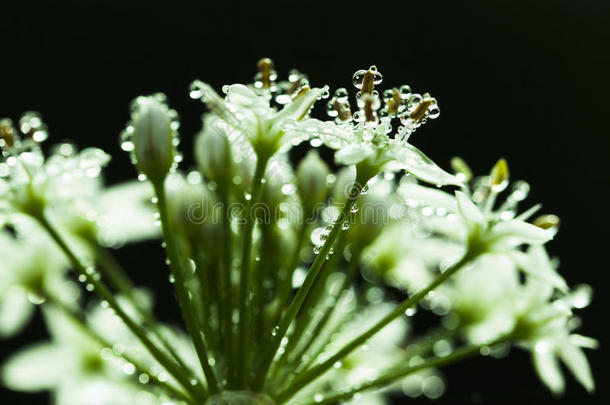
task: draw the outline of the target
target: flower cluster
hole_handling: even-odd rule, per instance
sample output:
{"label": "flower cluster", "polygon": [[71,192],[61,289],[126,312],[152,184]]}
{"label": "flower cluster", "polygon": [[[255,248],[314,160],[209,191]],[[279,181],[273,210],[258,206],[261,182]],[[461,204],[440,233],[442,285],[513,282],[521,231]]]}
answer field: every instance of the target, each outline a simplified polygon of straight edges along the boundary
{"label": "flower cluster", "polygon": [[[224,85],[221,95],[205,82],[194,80],[189,93],[208,107],[194,141],[195,169],[181,168],[177,115],[162,94],[136,97],[131,106],[131,119],[120,138],[122,148],[130,154],[140,180],[106,188],[100,175],[110,156],[95,147],[78,151],[72,143],[58,144],[46,157],[40,145],[49,135],[39,114],[27,112],[16,127],[9,119],[0,120],[0,335],[7,338],[22,329],[39,306],[51,338],[15,354],[2,366],[2,382],[17,391],[51,390],[55,404],[300,404],[315,405],[349,401],[383,403],[386,391],[401,391],[409,397],[439,398],[447,387],[440,368],[476,355],[506,356],[512,346],[531,351],[539,378],[555,393],[563,392],[565,383],[557,360],[561,360],[588,392],[595,388],[583,348],[596,348],[597,341],[573,332],[579,323],[574,311],[589,304],[592,289],[584,284],[572,289],[559,273],[545,246],[558,231],[559,219],[552,214],[537,216],[540,204],[518,213],[530,187],[523,181],[510,182],[508,164],[501,158],[488,175],[476,177],[460,157],[450,161],[454,173],[445,172],[409,141],[414,131],[440,114],[437,101],[427,93],[418,94],[405,85],[378,92],[383,77],[375,65],[354,73],[355,98],[342,88],[331,93],[328,86],[311,87],[306,75],[294,70],[281,82],[270,59],[261,59],[253,84]],[[148,238],[161,238],[172,287],[183,318],[184,330],[172,328],[155,319],[151,295],[131,282],[132,269],[122,269],[110,250]],[[411,319],[426,310],[439,322],[427,334],[416,332]],[[333,150],[339,170],[333,173],[317,149]],[[316,119],[315,104],[323,98],[329,120]],[[304,157],[295,159],[294,147],[307,141],[312,148]]]}

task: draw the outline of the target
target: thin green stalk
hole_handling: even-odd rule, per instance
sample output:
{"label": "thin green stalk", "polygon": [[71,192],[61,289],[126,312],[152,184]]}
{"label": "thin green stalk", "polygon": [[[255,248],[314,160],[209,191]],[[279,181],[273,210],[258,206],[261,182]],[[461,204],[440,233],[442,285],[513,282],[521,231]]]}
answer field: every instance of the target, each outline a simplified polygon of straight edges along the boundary
{"label": "thin green stalk", "polygon": [[184,277],[186,273],[182,259],[178,252],[178,247],[173,233],[172,233],[167,211],[167,204],[164,183],[163,181],[158,183],[153,183],[159,211],[166,248],[166,253],[170,261],[170,270],[174,278],[174,286],[183,317],[188,331],[192,339],[204,373],[208,384],[208,388],[211,395],[221,392],[214,370],[208,361],[208,352],[199,320],[189,292],[186,287]]}
{"label": "thin green stalk", "polygon": [[[167,382],[160,380],[154,373],[150,373],[144,365],[134,358],[123,352],[117,355],[127,362],[133,364],[138,372],[148,375],[154,384],[167,391],[168,394],[172,395],[177,399],[181,400],[191,405],[198,405],[197,400],[189,394],[188,395]],[[70,308],[64,303],[52,296],[48,296],[50,303],[59,309],[84,333],[101,345],[101,346],[111,348],[113,345],[93,329],[86,324],[82,317]]]}
{"label": "thin green stalk", "polygon": [[246,377],[249,373],[250,358],[249,341],[250,314],[249,299],[250,267],[253,232],[255,218],[253,218],[252,208],[255,203],[259,201],[262,188],[262,180],[267,166],[268,158],[259,155],[257,161],[251,189],[250,198],[247,202],[245,222],[242,234],[243,238],[241,261],[240,283],[239,294],[238,355],[239,365],[237,369],[237,378],[239,386],[245,387],[246,383]]}
{"label": "thin green stalk", "polygon": [[354,339],[325,361],[305,371],[301,374],[297,376],[287,389],[278,393],[277,397],[281,402],[291,397],[300,389],[326,372],[338,361],[342,359],[349,354],[355,349],[363,344],[370,338],[398,317],[402,315],[406,310],[418,304],[427,294],[445,281],[451,276],[474,258],[473,254],[466,252],[466,254],[456,263],[430,283],[429,285],[404,301],[393,310],[369,329]]}
{"label": "thin green stalk", "polygon": [[295,318],[320,272],[333,245],[342,229],[343,222],[349,218],[352,205],[360,194],[362,186],[360,182],[356,181],[350,190],[347,200],[341,212],[335,222],[323,245],[311,266],[303,283],[297,292],[290,305],[273,332],[271,342],[263,356],[262,369],[258,371],[254,387],[256,389],[262,389],[269,369],[282,340],[284,338],[289,327]]}
{"label": "thin green stalk", "polygon": [[[292,356],[292,362],[298,359],[307,352],[318,336],[320,336],[323,329],[326,325],[332,314],[336,304],[343,291],[351,284],[357,271],[359,264],[358,256],[355,256],[350,263],[340,287],[337,289],[337,293],[331,297],[331,302],[325,304],[324,313],[312,330],[311,333],[303,334],[308,336],[309,340],[304,343],[296,354]],[[310,358],[315,359],[319,355],[319,351]],[[320,347],[320,351],[324,348]]]}
{"label": "thin green stalk", "polygon": [[[338,393],[332,394],[319,401],[314,400],[310,402],[306,402],[301,405],[324,405],[333,404],[348,400],[358,393],[364,391],[377,388],[381,388],[395,382],[400,379],[419,371],[430,368],[437,368],[449,365],[473,356],[478,354],[483,347],[496,345],[509,339],[507,335],[493,342],[483,345],[474,345],[462,347],[446,357],[436,357],[428,360],[416,366],[410,366],[397,367],[377,378],[361,384],[357,386],[346,389]],[[279,400],[279,404],[283,404],[287,399]]]}
{"label": "thin green stalk", "polygon": [[[201,297],[200,307],[202,315],[204,319],[210,320],[214,317],[212,303],[217,303],[218,301],[214,293],[218,290],[218,286],[215,282],[215,278],[213,275],[216,269],[212,262],[207,267],[201,253],[198,253],[194,258],[196,266],[196,275],[199,285]],[[214,334],[213,328],[209,327],[211,331],[206,335],[209,344],[214,347],[218,347],[221,340],[222,342],[222,336],[220,336],[220,329],[218,330],[218,334]],[[215,309],[218,309],[216,305]]]}
{"label": "thin green stalk", "polygon": [[221,326],[220,328],[223,338],[225,355],[229,372],[227,377],[229,388],[234,388],[235,378],[234,372],[235,356],[233,318],[233,309],[234,302],[233,295],[232,280],[231,276],[233,267],[233,242],[230,213],[229,208],[229,190],[224,187],[220,187],[219,195],[220,194],[223,207],[222,231],[223,235],[222,268],[222,273],[221,278],[223,286],[221,295],[224,299],[222,317],[219,321]]}
{"label": "thin green stalk", "polygon": [[175,377],[186,390],[199,399],[205,399],[206,395],[203,387],[196,388],[191,385],[188,374],[181,368],[169,357],[155,345],[148,336],[147,332],[143,329],[124,311],[108,288],[102,283],[96,279],[93,272],[88,271],[68,245],[64,239],[43,214],[34,217],[49,234],[68,258],[79,275],[84,277],[87,283],[93,287],[93,290],[101,299],[107,301],[109,305],[123,321],[130,330],[141,342],[158,362],[171,374]]}
{"label": "thin green stalk", "polygon": [[285,280],[280,284],[280,288],[278,291],[279,303],[277,313],[272,318],[272,324],[275,325],[279,320],[283,313],[283,309],[288,306],[288,301],[292,288],[292,282],[293,274],[300,260],[300,253],[306,239],[308,225],[305,218],[299,228],[298,233],[296,249],[289,263]]}

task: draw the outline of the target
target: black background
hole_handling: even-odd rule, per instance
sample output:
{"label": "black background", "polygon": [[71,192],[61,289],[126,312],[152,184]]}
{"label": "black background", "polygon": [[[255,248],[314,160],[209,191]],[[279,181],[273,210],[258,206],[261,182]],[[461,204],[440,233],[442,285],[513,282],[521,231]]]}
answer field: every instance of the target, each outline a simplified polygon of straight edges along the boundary
{"label": "black background", "polygon": [[[291,2],[281,5],[258,1],[246,4],[198,1],[194,3],[90,0],[36,2],[20,0],[0,4],[0,115],[16,119],[25,110],[40,110],[50,128],[52,142],[70,138],[82,146],[101,146],[114,157],[106,175],[109,183],[133,178],[135,173],[118,144],[118,135],[128,118],[128,102],[137,95],[163,91],[181,115],[185,166],[191,165],[191,138],[198,129],[203,106],[187,98],[188,83],[197,77],[216,85],[252,81],[256,61],[264,55],[273,58],[281,78],[294,66],[307,73],[313,85],[350,86],[353,71],[375,64],[383,74],[385,87],[408,83],[416,92],[428,91],[439,100],[442,116],[417,132],[411,140],[445,169],[452,155],[462,155],[478,173],[487,171],[499,157],[507,157],[513,178],[527,179],[532,186],[529,202],[543,202],[545,211],[562,217],[562,230],[548,248],[561,258],[561,270],[570,284],[587,282],[597,291],[592,306],[582,312],[584,323],[581,333],[601,339],[601,349],[588,353],[597,381],[597,394],[590,396],[568,376],[567,394],[555,399],[538,381],[526,353],[515,350],[507,360],[477,359],[447,369],[448,391],[438,404],[484,403],[491,404],[599,403],[608,396],[606,364],[608,304],[606,289],[608,212],[605,194],[609,185],[607,108],[610,26],[610,3],[603,1],[472,1],[468,2],[372,1],[368,4]],[[120,258],[138,280],[159,290],[159,314],[166,319],[177,320],[158,243],[149,243],[118,252]],[[3,353],[45,336],[35,323],[18,337],[2,344]],[[45,404],[45,395],[18,395],[1,389],[2,404]],[[421,403],[398,398],[397,402]]]}

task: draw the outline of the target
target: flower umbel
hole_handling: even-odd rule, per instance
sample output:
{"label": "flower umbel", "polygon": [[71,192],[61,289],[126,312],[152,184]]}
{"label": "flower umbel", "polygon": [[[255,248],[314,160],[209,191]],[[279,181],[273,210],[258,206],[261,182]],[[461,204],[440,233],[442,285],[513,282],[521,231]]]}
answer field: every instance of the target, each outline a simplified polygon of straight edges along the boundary
{"label": "flower umbel", "polygon": [[[557,362],[561,360],[588,392],[594,389],[593,377],[582,348],[595,348],[597,341],[573,332],[578,325],[573,312],[589,303],[590,287],[569,288],[546,246],[558,230],[559,218],[548,214],[529,221],[540,205],[518,214],[518,205],[526,198],[530,186],[521,180],[510,184],[508,164],[501,158],[488,175],[475,178],[464,160],[453,158],[454,175],[444,171],[409,142],[414,131],[439,115],[438,102],[427,93],[417,94],[405,85],[378,92],[383,77],[375,66],[354,73],[355,101],[352,105],[346,89],[337,89],[331,98],[328,86],[311,87],[306,75],[294,70],[281,82],[271,60],[260,59],[254,83],[223,86],[221,96],[203,81],[192,82],[190,97],[202,100],[208,109],[194,143],[195,169],[180,168],[177,113],[168,107],[164,94],[137,97],[131,105],[131,119],[121,137],[121,148],[130,153],[140,181],[105,187],[100,174],[110,157],[94,147],[78,152],[74,144],[61,143],[45,154],[40,144],[49,136],[39,114],[28,112],[17,123],[0,119],[0,336],[8,337],[18,332],[40,307],[51,339],[11,356],[2,369],[3,382],[15,390],[52,390],[55,404],[218,405],[222,404],[321,405],[347,401],[385,403],[385,391],[437,399],[447,390],[440,368],[479,355],[505,356],[512,345],[530,350],[542,381],[555,393],[563,392],[564,381]],[[170,283],[183,319],[184,329],[169,327],[155,318],[151,297],[129,278],[139,269],[123,269],[109,248],[161,236]],[[424,310],[438,323],[423,334],[411,320]],[[315,102],[324,98],[329,120],[316,119]],[[323,158],[332,151],[340,168],[335,173]],[[459,191],[440,191],[441,186],[459,186]],[[305,140],[314,149],[302,154]]]}

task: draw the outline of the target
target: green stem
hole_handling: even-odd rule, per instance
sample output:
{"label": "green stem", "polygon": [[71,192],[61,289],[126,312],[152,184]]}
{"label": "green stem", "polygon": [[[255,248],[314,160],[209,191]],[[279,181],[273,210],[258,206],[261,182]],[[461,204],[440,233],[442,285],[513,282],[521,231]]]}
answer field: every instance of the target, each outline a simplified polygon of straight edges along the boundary
{"label": "green stem", "polygon": [[166,248],[166,253],[170,261],[170,270],[174,278],[174,285],[179,304],[188,332],[192,339],[204,373],[208,384],[208,388],[211,395],[220,392],[220,388],[214,371],[208,361],[208,351],[203,337],[203,333],[191,296],[186,287],[184,277],[186,273],[182,259],[178,252],[178,246],[171,229],[167,211],[167,204],[164,183],[164,181],[152,183],[154,188],[157,199],[158,206]]}
{"label": "green stem", "polygon": [[143,329],[124,311],[108,288],[95,277],[93,271],[88,271],[87,267],[83,265],[64,239],[48,220],[44,214],[34,217],[49,234],[68,258],[79,275],[85,278],[86,282],[92,286],[94,291],[101,299],[106,301],[109,305],[123,321],[130,330],[141,342],[158,362],[171,374],[176,378],[184,388],[197,398],[204,399],[206,394],[202,386],[199,390],[192,386],[188,375],[184,370],[174,363],[175,362],[156,346],[148,336],[147,332]]}
{"label": "green stem", "polygon": [[250,198],[247,202],[245,222],[243,232],[243,239],[241,261],[241,266],[239,295],[238,356],[239,365],[237,369],[237,378],[239,386],[246,387],[246,378],[249,374],[250,356],[251,352],[248,346],[250,339],[249,327],[250,319],[249,293],[251,255],[254,223],[252,209],[255,203],[259,201],[262,188],[262,180],[267,166],[268,158],[259,154],[257,161],[252,186],[252,190]]}
{"label": "green stem", "polygon": [[349,354],[355,349],[363,344],[370,338],[398,317],[402,315],[406,310],[418,304],[427,294],[445,281],[452,275],[473,259],[475,257],[468,251],[459,261],[439,276],[423,289],[404,301],[388,314],[369,329],[351,341],[336,353],[326,360],[298,375],[289,387],[277,395],[278,400],[283,401],[291,397],[300,389],[326,372],[337,362]]}
{"label": "green stem", "polygon": [[222,222],[223,230],[223,242],[222,273],[221,278],[223,285],[223,294],[225,301],[223,305],[223,315],[219,322],[221,326],[220,329],[223,336],[225,355],[227,363],[229,388],[234,388],[235,379],[235,375],[233,375],[235,360],[233,317],[233,307],[234,303],[232,282],[233,256],[233,242],[229,204],[229,190],[222,186],[219,192],[223,206],[223,218]]}
{"label": "green stem", "polygon": [[[383,387],[393,383],[402,378],[419,371],[430,368],[439,368],[460,361],[478,354],[483,347],[496,345],[508,340],[510,336],[504,336],[492,342],[484,345],[475,345],[462,347],[446,357],[436,357],[428,360],[416,366],[408,367],[397,367],[391,370],[380,377],[342,391],[342,392],[328,396],[319,401],[306,402],[301,405],[326,405],[348,400],[356,394],[363,391]],[[285,402],[284,400],[278,402],[281,404]]]}
{"label": "green stem", "polygon": [[307,296],[324,264],[334,243],[341,232],[343,223],[349,216],[352,205],[358,197],[363,186],[366,182],[356,181],[351,188],[346,202],[341,212],[336,220],[321,249],[311,266],[302,285],[301,285],[287,310],[281,318],[279,324],[274,329],[269,347],[263,356],[262,369],[258,371],[257,377],[254,387],[256,389],[262,389],[269,369],[282,340],[284,338],[289,327],[295,318]]}
{"label": "green stem", "polygon": [[[197,405],[198,401],[190,395],[188,395],[166,382],[161,380],[153,373],[147,371],[147,367],[134,358],[123,352],[124,353],[116,354],[127,362],[133,364],[138,373],[148,375],[153,383],[163,389],[169,394],[180,400],[184,401],[190,405]],[[54,297],[49,295],[48,297],[50,302],[59,309],[84,333],[101,345],[101,346],[111,348],[113,345],[93,329],[86,324],[82,317],[64,303]]]}
{"label": "green stem", "polygon": [[[337,290],[337,292],[330,297],[330,302],[325,303],[324,312],[323,316],[318,321],[310,333],[303,333],[304,336],[308,336],[308,340],[304,343],[296,354],[292,356],[292,361],[296,361],[298,359],[309,350],[311,346],[321,334],[324,327],[330,318],[337,302],[344,290],[350,285],[353,280],[359,265],[359,259],[358,255],[359,251],[351,261],[341,285]],[[319,350],[310,357],[315,360],[319,354]],[[319,349],[320,351],[324,348],[320,345]]]}

